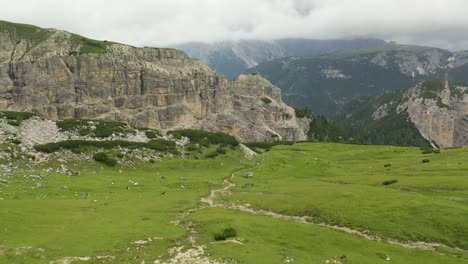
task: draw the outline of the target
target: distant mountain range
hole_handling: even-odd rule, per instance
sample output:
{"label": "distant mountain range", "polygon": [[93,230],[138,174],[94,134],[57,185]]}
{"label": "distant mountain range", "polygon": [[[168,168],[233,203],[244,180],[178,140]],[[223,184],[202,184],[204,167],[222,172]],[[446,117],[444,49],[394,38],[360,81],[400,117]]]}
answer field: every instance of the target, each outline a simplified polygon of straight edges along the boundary
{"label": "distant mountain range", "polygon": [[249,70],[250,73],[264,76],[281,89],[285,102],[295,107],[307,107],[315,113],[325,114],[329,116],[334,115],[340,107],[354,98],[362,96],[378,96],[388,91],[405,89],[422,81],[439,78],[460,81],[468,81],[468,52],[458,52],[454,53],[446,50],[436,48],[389,43],[384,46],[333,53],[312,57],[288,57],[265,62]]}
{"label": "distant mountain range", "polygon": [[194,42],[172,46],[175,48],[184,51],[191,57],[203,61],[218,72],[223,74],[230,79],[235,79],[239,74],[243,73],[249,68],[256,66],[261,63],[284,57],[297,56],[312,56],[341,51],[382,46],[386,44],[384,40],[361,38],[363,39],[345,40],[322,40],[300,39],[282,39],[269,41],[251,40],[232,41],[228,42],[207,43]]}

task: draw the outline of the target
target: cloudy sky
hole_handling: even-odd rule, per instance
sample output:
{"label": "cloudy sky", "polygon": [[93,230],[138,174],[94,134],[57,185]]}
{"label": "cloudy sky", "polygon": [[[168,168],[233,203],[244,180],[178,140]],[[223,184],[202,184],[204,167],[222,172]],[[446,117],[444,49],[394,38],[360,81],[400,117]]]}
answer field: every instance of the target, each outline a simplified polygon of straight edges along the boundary
{"label": "cloudy sky", "polygon": [[78,33],[93,38],[111,40],[139,46],[162,46],[191,41],[202,41],[206,42],[245,39],[272,39],[290,37],[325,39],[367,37],[375,37],[404,43],[434,46],[455,50],[468,49],[468,0],[85,0],[75,1],[53,0],[15,0],[3,2],[0,11],[0,20],[34,24],[43,27],[52,27]]}

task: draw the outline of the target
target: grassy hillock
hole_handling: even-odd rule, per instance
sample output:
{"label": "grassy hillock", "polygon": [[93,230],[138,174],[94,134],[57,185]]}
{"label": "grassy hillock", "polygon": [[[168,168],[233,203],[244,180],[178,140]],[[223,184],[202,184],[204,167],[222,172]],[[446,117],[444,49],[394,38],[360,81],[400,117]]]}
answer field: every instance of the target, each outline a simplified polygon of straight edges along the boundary
{"label": "grassy hillock", "polygon": [[[45,40],[54,33],[54,29],[45,29],[32,25],[16,23],[9,22],[0,20],[0,32],[6,32],[12,37],[18,40],[24,39],[30,42],[29,49],[35,46],[41,42]],[[71,39],[72,45],[80,47],[77,51],[70,51],[70,55],[86,54],[99,53],[103,53],[107,52],[107,46],[113,43],[108,41],[102,41],[90,39],[76,34],[71,34]]]}

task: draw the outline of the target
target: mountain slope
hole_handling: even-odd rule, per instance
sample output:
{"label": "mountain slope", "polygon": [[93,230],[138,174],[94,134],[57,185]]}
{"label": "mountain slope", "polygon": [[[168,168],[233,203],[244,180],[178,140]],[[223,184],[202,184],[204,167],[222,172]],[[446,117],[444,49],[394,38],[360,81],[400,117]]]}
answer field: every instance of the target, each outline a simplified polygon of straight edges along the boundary
{"label": "mountain slope", "polygon": [[380,97],[356,100],[346,105],[338,114],[337,122],[350,130],[357,139],[363,142],[370,143],[408,145],[428,147],[430,141],[433,146],[438,146],[443,148],[468,145],[468,119],[466,115],[468,111],[468,84],[436,79],[420,83],[404,92],[390,93]]}
{"label": "mountain slope", "polygon": [[295,107],[308,107],[315,112],[332,115],[345,103],[356,97],[363,96],[375,96],[387,91],[403,89],[416,84],[423,80],[438,78],[462,79],[466,78],[467,63],[466,54],[462,52],[454,53],[441,49],[426,47],[402,45],[391,43],[384,46],[373,48],[328,54],[316,57],[297,57],[285,58],[263,63],[250,70],[264,76],[274,84],[281,88],[285,101]]}
{"label": "mountain slope", "polygon": [[339,51],[381,46],[385,44],[384,41],[376,39],[335,40],[286,39],[279,39],[270,41],[250,40],[232,41],[212,43],[186,43],[177,45],[174,47],[187,53],[190,57],[198,59],[206,63],[211,67],[231,79],[235,79],[239,74],[244,73],[247,69],[255,66],[261,63],[279,58],[293,56],[312,56]]}
{"label": "mountain slope", "polygon": [[[113,42],[93,40],[63,31],[52,29],[43,29],[28,25],[0,22],[0,110],[28,111],[53,120],[71,118],[103,119],[121,121],[139,127],[147,127],[164,130],[183,128],[195,128],[227,132],[245,141],[258,141],[278,139],[299,140],[305,139],[304,132],[300,129],[293,110],[281,101],[280,90],[269,82],[259,76],[241,76],[235,81],[229,81],[202,63],[192,60],[182,52],[174,49],[146,48],[138,48]],[[270,103],[264,103],[266,97]]]}

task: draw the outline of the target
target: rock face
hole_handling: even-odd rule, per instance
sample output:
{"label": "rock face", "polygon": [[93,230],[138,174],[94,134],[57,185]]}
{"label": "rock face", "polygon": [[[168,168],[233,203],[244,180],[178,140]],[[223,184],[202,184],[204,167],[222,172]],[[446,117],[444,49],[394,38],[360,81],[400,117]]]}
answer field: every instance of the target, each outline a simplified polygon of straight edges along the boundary
{"label": "rock face", "polygon": [[230,133],[245,141],[263,141],[278,138],[288,140],[305,140],[304,132],[300,129],[293,110],[282,102],[280,90],[260,76],[244,75],[233,81],[229,81],[200,62],[192,60],[182,52],[174,49],[138,48],[115,43],[92,41],[64,31],[33,28],[28,36],[17,33],[15,24],[8,24],[6,28],[0,26],[0,110],[29,111],[52,120],[72,118],[114,120],[126,122],[133,126],[167,130],[182,128],[196,128]]}
{"label": "rock face", "polygon": [[468,145],[468,85],[464,84],[450,84],[446,80],[438,86],[440,87],[428,92],[424,84],[420,84],[415,87],[408,90],[403,97],[403,101],[399,106],[399,110],[408,112],[410,119],[425,138],[437,144],[438,146],[443,148]]}

